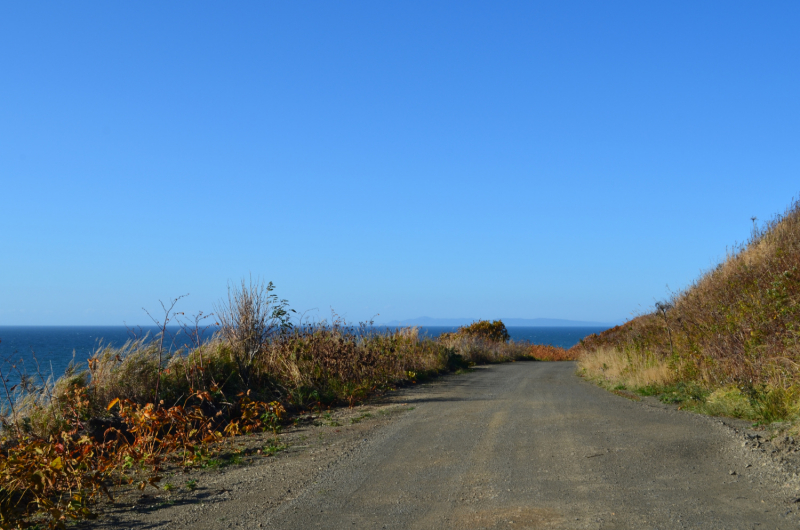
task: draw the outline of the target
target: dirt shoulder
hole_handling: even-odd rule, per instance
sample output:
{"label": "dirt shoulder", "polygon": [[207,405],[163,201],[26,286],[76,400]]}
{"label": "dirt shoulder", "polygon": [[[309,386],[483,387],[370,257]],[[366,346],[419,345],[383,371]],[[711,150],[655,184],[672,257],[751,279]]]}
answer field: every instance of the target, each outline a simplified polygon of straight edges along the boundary
{"label": "dirt shoulder", "polygon": [[304,489],[315,483],[319,475],[350,454],[375,431],[412,410],[413,406],[403,403],[402,396],[391,395],[351,409],[345,408],[300,416],[296,425],[287,426],[280,434],[264,433],[241,436],[226,444],[225,448],[202,468],[186,470],[174,469],[165,473],[159,489],[149,487],[143,491],[133,488],[124,488],[115,492],[115,503],[104,502],[99,506],[100,516],[97,520],[83,523],[80,527],[96,529],[145,528],[224,528],[229,514],[241,514],[256,510],[260,513],[268,513],[283,503],[293,500]]}
{"label": "dirt shoulder", "polygon": [[[330,417],[315,416],[281,434],[278,443],[290,446],[270,457],[247,455],[241,463],[164,478],[177,487],[174,491],[129,492],[88,528],[386,528],[798,528],[800,482],[783,467],[781,454],[753,448],[752,432],[740,425],[683,411],[648,400],[634,401],[608,392],[576,377],[574,363],[525,362],[485,367],[470,373],[399,391],[380,402],[333,412]],[[252,452],[269,444],[271,435],[238,438],[239,451]],[[198,488],[188,492],[185,481],[195,480]]]}

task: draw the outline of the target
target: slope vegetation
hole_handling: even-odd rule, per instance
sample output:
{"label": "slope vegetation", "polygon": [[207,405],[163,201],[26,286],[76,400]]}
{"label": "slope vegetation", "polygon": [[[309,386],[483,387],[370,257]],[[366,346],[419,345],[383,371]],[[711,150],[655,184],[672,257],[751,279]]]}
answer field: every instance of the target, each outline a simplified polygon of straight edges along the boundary
{"label": "slope vegetation", "polygon": [[697,279],[690,287],[657,304],[651,313],[641,315],[625,324],[587,338],[574,348],[581,356],[581,368],[586,375],[614,388],[662,395],[662,399],[680,402],[710,412],[771,422],[796,418],[800,407],[800,204],[796,200],[785,212],[754,231],[749,241],[731,250],[723,262]]}

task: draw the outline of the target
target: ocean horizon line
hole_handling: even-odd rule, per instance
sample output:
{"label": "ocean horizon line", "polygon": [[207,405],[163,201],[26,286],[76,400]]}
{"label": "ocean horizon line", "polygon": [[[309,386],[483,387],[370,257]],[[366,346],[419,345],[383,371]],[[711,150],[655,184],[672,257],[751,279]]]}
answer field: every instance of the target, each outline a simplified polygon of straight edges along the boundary
{"label": "ocean horizon line", "polygon": [[622,321],[606,322],[575,320],[551,318],[535,318],[531,319],[521,318],[491,318],[487,319],[473,318],[444,318],[423,316],[414,318],[398,320],[393,320],[383,323],[376,323],[375,326],[460,326],[467,325],[480,320],[500,320],[508,327],[613,327],[622,323]]}

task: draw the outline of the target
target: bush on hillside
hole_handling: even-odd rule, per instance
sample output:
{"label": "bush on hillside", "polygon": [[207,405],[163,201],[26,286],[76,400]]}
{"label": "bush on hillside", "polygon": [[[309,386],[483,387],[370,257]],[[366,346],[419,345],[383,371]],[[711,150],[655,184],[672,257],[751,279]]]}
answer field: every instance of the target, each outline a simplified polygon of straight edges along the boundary
{"label": "bush on hillside", "polygon": [[500,320],[491,321],[485,320],[480,320],[469,325],[460,327],[454,334],[443,334],[444,337],[454,335],[479,339],[491,342],[505,343],[509,341],[510,337],[504,323]]}

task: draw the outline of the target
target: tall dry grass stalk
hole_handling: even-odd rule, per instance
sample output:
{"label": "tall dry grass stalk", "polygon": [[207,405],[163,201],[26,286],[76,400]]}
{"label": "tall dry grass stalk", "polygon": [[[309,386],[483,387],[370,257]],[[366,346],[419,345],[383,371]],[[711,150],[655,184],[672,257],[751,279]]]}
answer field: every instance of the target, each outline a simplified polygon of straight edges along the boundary
{"label": "tall dry grass stalk", "polygon": [[252,372],[256,359],[273,337],[292,328],[289,318],[290,309],[286,300],[279,299],[273,292],[274,286],[272,282],[253,281],[252,276],[248,283],[243,279],[240,286],[236,287],[229,285],[227,300],[221,301],[215,308],[220,327],[219,334],[231,347],[232,359],[236,362],[239,376],[245,385],[249,385]]}

